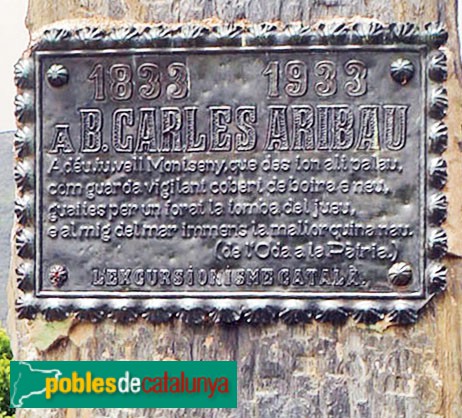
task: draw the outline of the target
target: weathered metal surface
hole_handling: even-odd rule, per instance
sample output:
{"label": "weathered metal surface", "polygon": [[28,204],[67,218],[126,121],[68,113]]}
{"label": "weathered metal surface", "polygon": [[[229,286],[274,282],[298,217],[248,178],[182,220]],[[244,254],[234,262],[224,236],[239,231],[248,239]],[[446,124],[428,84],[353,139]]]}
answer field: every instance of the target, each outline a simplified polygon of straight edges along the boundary
{"label": "weathered metal surface", "polygon": [[107,314],[116,320],[129,322],[141,316],[158,323],[180,314],[186,321],[267,322],[278,316],[291,323],[316,319],[342,323],[351,312],[359,322],[375,322],[388,314],[393,322],[412,323],[427,300],[445,287],[445,267],[438,261],[446,252],[446,236],[440,225],[446,217],[446,199],[440,191],[446,181],[446,163],[437,155],[446,149],[447,129],[441,120],[447,112],[446,90],[439,85],[446,77],[445,56],[437,49],[447,36],[438,25],[430,25],[420,33],[413,24],[382,25],[374,23],[359,25],[320,26],[316,31],[295,24],[280,32],[271,25],[244,27],[119,28],[106,33],[99,29],[49,30],[34,46],[32,55],[17,66],[17,85],[26,91],[18,98],[18,120],[26,126],[18,134],[18,217],[17,250],[24,262],[18,267],[19,285],[26,295],[17,305],[21,317],[33,317],[40,309],[47,319],[60,319],[76,310],[81,319],[100,320]]}

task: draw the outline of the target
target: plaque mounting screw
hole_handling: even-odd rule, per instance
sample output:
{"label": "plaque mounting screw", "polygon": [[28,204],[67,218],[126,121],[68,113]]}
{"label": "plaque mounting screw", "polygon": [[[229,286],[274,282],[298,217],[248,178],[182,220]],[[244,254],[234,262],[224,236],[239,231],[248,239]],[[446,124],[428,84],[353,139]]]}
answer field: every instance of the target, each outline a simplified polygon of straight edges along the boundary
{"label": "plaque mounting screw", "polygon": [[59,88],[68,83],[69,79],[69,72],[67,68],[61,64],[52,64],[49,68],[46,75],[49,82],[51,86]]}
{"label": "plaque mounting screw", "polygon": [[408,263],[404,262],[397,262],[391,266],[388,272],[388,278],[393,285],[398,286],[404,286],[408,285],[411,281],[412,277],[412,268]]}
{"label": "plaque mounting screw", "polygon": [[62,287],[67,280],[68,278],[68,271],[66,267],[61,265],[54,265],[50,267],[49,272],[49,276],[48,276],[50,281],[53,285],[54,286],[58,288]]}
{"label": "plaque mounting screw", "polygon": [[394,61],[393,61],[390,67],[390,73],[393,79],[398,83],[402,85],[406,84],[413,78],[415,70],[414,66],[409,60],[400,58]]}

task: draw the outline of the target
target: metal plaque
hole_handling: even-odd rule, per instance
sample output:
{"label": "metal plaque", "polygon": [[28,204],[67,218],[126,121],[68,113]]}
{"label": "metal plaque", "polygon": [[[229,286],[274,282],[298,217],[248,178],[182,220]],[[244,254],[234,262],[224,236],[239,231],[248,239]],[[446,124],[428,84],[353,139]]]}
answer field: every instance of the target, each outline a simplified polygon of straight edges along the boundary
{"label": "metal plaque", "polygon": [[25,295],[17,304],[21,317],[34,317],[40,310],[47,319],[61,319],[73,312],[81,319],[96,321],[108,316],[127,323],[140,316],[157,323],[181,315],[189,322],[268,322],[279,317],[290,323],[305,322],[313,317],[324,321],[343,322],[351,313],[357,321],[371,323],[386,318],[392,322],[413,323],[423,305],[445,286],[446,268],[438,261],[447,252],[446,235],[440,225],[445,219],[447,200],[440,191],[446,183],[446,162],[439,156],[446,148],[447,128],[441,120],[447,112],[446,90],[440,85],[446,78],[446,56],[438,49],[448,34],[438,25],[429,25],[421,32],[412,24],[383,25],[368,22],[351,25],[332,23],[313,29],[293,25],[283,29],[268,25],[206,28],[200,26],[65,30],[52,28],[33,44],[31,54],[16,66],[16,80],[22,94],[17,98],[19,129],[16,138],[17,219],[18,285]]}

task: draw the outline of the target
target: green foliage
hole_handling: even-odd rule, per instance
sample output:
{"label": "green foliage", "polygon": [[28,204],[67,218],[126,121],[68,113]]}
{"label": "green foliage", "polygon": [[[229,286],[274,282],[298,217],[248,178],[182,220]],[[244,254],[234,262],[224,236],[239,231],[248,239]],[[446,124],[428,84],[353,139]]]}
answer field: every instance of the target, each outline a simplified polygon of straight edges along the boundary
{"label": "green foliage", "polygon": [[9,407],[10,403],[10,361],[12,358],[12,352],[10,346],[10,341],[5,331],[0,328],[0,418],[10,418],[14,417],[14,409]]}

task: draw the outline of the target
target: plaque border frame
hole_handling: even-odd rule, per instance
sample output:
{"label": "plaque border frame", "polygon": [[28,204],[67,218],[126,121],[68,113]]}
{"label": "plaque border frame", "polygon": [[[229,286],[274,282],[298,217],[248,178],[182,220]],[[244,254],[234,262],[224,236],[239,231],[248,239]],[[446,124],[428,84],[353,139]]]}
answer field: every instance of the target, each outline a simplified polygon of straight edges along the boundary
{"label": "plaque border frame", "polygon": [[[219,323],[224,324],[250,323],[255,324],[266,324],[280,319],[289,324],[304,323],[314,320],[342,325],[350,316],[357,322],[371,324],[384,320],[392,324],[414,324],[427,303],[446,288],[447,269],[441,261],[447,251],[447,234],[441,226],[447,215],[447,197],[441,192],[447,181],[447,163],[441,156],[447,147],[448,129],[442,120],[447,113],[448,103],[447,92],[443,84],[447,77],[447,57],[440,48],[447,40],[448,34],[440,23],[427,23],[421,31],[415,23],[392,23],[388,25],[369,20],[349,22],[335,20],[319,23],[315,28],[296,23],[283,26],[272,23],[250,24],[218,24],[136,25],[108,27],[49,28],[31,42],[30,48],[15,67],[15,81],[18,91],[15,102],[18,130],[14,136],[15,164],[14,173],[16,189],[13,263],[16,274],[16,286],[20,294],[16,302],[17,316],[21,319],[34,319],[39,313],[47,321],[62,320],[72,315],[78,320],[96,322],[109,318],[116,322],[129,323],[141,318],[153,323],[163,323],[179,317],[189,324]],[[248,299],[183,297],[179,298],[91,298],[38,297],[35,288],[35,259],[37,244],[35,238],[35,152],[36,118],[35,81],[37,76],[34,59],[36,51],[149,48],[176,48],[246,46],[303,46],[364,45],[425,46],[428,50],[424,82],[427,87],[425,120],[427,140],[425,148],[427,164],[424,222],[427,230],[426,259],[431,260],[426,267],[424,289],[425,297],[417,299],[393,299],[331,298],[327,299],[271,298]]]}

